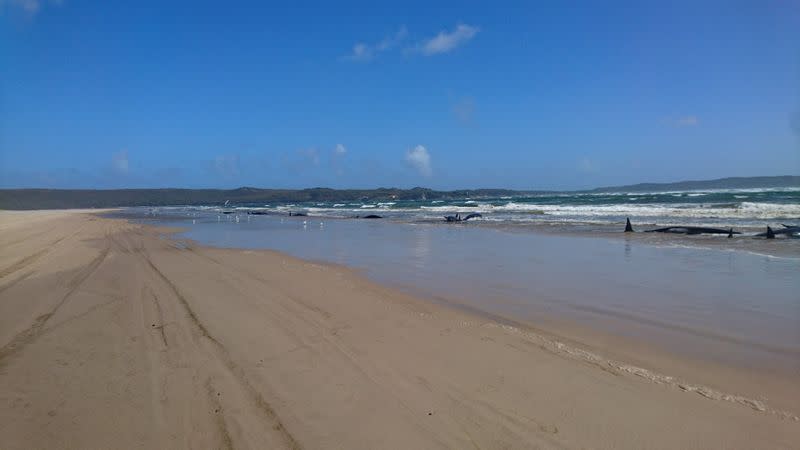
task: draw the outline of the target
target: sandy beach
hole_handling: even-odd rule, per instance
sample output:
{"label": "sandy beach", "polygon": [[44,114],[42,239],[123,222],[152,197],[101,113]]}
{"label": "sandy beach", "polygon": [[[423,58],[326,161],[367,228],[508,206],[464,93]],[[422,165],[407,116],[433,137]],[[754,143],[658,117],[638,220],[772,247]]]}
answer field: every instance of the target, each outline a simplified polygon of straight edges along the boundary
{"label": "sandy beach", "polygon": [[795,448],[800,440],[800,422],[790,402],[772,402],[643,369],[593,352],[590,345],[570,344],[528,328],[428,302],[371,282],[348,268],[300,260],[277,252],[209,248],[168,239],[165,230],[79,211],[0,212],[0,447],[5,449],[56,448],[748,448]]}

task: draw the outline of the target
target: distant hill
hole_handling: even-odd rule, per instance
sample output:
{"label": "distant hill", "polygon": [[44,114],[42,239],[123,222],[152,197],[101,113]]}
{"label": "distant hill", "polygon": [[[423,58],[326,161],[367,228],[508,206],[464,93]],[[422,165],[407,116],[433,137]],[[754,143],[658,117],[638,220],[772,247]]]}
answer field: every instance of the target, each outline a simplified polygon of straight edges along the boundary
{"label": "distant hill", "polygon": [[[419,187],[408,189],[389,188],[340,190],[325,188],[314,188],[298,190],[264,189],[248,187],[229,190],[209,189],[133,189],[99,190],[21,189],[0,189],[0,209],[18,210],[33,209],[105,208],[136,206],[202,205],[221,205],[228,201],[233,205],[248,203],[263,204],[293,202],[418,200],[424,198],[431,200],[532,195],[556,191],[520,191],[501,189],[483,189],[440,191]],[[800,176],[778,176],[774,177],[753,177],[727,178],[704,181],[688,181],[672,183],[645,183],[625,186],[605,187],[583,192],[626,192],[752,188],[800,187]]]}
{"label": "distant hill", "polygon": [[792,187],[800,187],[800,176],[768,176],[766,177],[731,177],[712,180],[694,181],[686,181],[667,183],[642,183],[630,185],[606,187],[596,188],[588,192],[652,192],[698,190],[725,189],[779,188]]}

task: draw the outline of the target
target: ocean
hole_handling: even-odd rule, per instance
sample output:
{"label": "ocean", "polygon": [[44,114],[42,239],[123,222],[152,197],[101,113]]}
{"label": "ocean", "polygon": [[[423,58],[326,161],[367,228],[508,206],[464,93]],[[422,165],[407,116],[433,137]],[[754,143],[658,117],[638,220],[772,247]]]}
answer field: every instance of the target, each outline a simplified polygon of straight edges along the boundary
{"label": "ocean", "polygon": [[[447,200],[415,200],[327,202],[314,202],[271,204],[243,204],[229,205],[232,210],[253,210],[275,213],[297,212],[317,217],[350,218],[372,214],[380,215],[387,219],[408,222],[421,222],[440,221],[444,215],[482,213],[482,222],[498,224],[538,224],[562,226],[571,225],[593,225],[602,230],[607,226],[624,223],[626,217],[650,224],[668,225],[690,225],[756,228],[782,221],[800,221],[800,187],[796,188],[657,192],[583,193],[546,194],[520,197],[470,198]],[[224,205],[206,205],[198,210],[219,209]]]}

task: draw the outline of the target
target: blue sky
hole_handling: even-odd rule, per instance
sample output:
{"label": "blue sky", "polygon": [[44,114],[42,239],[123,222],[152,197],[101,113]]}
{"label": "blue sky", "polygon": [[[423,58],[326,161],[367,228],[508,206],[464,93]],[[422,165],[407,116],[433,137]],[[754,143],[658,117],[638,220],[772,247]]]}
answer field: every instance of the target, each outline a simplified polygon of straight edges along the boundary
{"label": "blue sky", "polygon": [[477,187],[565,189],[638,182],[800,173],[800,4],[794,1],[660,2],[460,2],[432,4],[428,2],[306,2],[278,6],[265,2],[116,2],[69,0],[0,0],[0,187],[118,188],[123,187],[328,187],[426,186],[443,189]]}

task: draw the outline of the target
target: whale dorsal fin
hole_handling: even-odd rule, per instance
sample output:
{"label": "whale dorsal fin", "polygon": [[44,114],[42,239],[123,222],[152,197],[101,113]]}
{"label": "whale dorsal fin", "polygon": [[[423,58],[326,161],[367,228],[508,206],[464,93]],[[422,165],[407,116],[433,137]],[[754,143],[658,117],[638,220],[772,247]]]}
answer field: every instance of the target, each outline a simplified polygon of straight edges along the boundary
{"label": "whale dorsal fin", "polygon": [[629,218],[626,218],[626,221],[625,232],[634,232],[634,231]]}

